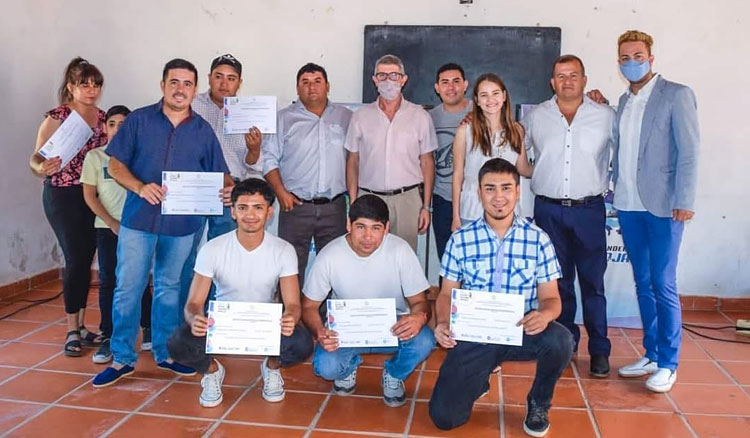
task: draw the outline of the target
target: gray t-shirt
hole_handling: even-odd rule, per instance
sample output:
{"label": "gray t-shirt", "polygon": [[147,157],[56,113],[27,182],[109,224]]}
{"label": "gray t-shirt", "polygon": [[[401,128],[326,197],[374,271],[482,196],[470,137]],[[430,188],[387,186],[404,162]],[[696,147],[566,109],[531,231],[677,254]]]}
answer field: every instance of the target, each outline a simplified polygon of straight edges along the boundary
{"label": "gray t-shirt", "polygon": [[436,172],[434,194],[439,196],[448,201],[452,198],[451,194],[453,166],[453,155],[452,148],[456,130],[458,126],[472,107],[471,100],[462,112],[454,113],[446,112],[442,104],[432,109],[429,113],[432,118],[436,132],[438,144],[438,148],[435,152],[435,168]]}

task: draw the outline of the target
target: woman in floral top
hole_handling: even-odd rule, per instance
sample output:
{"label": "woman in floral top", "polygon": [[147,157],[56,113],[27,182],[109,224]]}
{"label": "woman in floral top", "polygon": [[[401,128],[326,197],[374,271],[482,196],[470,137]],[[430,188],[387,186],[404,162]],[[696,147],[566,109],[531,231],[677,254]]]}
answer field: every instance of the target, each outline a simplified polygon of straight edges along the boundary
{"label": "woman in floral top", "polygon": [[[31,169],[37,174],[45,178],[43,193],[43,207],[46,215],[65,257],[65,267],[63,281],[63,292],[68,331],[64,351],[67,356],[82,356],[81,345],[93,345],[101,342],[101,336],[88,331],[84,326],[84,313],[87,301],[90,279],[90,270],[95,249],[94,215],[85,204],[80,179],[84,158],[89,150],[102,146],[108,141],[105,132],[105,114],[97,105],[103,83],[103,76],[96,67],[80,57],[72,60],[66,68],[63,81],[59,91],[60,106],[49,111],[39,128],[34,153],[30,160]],[[74,110],[89,124],[94,134],[72,160],[62,169],[60,156],[45,159],[38,154],[39,150],[69,115]]]}

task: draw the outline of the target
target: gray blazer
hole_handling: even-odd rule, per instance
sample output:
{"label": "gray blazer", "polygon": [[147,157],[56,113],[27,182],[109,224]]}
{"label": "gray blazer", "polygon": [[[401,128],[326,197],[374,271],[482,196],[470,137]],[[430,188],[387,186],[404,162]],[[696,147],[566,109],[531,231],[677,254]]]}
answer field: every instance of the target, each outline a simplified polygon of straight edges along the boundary
{"label": "gray blazer", "polygon": [[[696,99],[694,93],[689,87],[668,81],[659,76],[645,108],[641,131],[637,165],[637,186],[641,201],[646,209],[654,215],[660,217],[671,217],[673,208],[695,211],[694,207],[697,178],[697,164],[700,141]],[[628,96],[627,92],[620,97],[614,129],[615,143],[613,159],[613,180],[616,188],[618,174],[619,128],[621,118]]]}

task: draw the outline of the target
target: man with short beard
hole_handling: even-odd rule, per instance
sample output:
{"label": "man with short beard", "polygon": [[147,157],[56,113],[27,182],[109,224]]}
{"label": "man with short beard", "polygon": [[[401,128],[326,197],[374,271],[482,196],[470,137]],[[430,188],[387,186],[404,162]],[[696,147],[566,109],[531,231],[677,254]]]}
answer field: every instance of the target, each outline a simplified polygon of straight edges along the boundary
{"label": "man with short beard", "polygon": [[345,147],[349,152],[346,169],[347,186],[351,202],[364,193],[374,194],[382,198],[388,206],[391,232],[407,241],[416,253],[418,235],[426,232],[429,228],[435,168],[433,151],[437,148],[437,139],[432,121],[428,113],[421,107],[404,99],[401,90],[408,80],[402,61],[394,55],[383,55],[376,63],[372,79],[379,92],[378,99],[356,111],[352,117],[347,134]]}

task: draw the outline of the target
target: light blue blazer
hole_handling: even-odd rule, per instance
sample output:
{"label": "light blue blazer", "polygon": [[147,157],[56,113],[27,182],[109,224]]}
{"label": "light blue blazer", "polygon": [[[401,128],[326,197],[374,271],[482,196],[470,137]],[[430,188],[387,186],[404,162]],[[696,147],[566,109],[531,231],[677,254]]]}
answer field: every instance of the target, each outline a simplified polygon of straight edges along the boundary
{"label": "light blue blazer", "polygon": [[[694,205],[697,180],[697,165],[700,141],[696,99],[694,93],[689,87],[668,81],[659,76],[645,108],[640,137],[637,166],[637,189],[644,207],[652,214],[659,217],[671,217],[673,208],[695,211]],[[614,129],[615,143],[613,161],[613,180],[617,191],[620,120],[630,93],[626,92],[620,97]]]}

